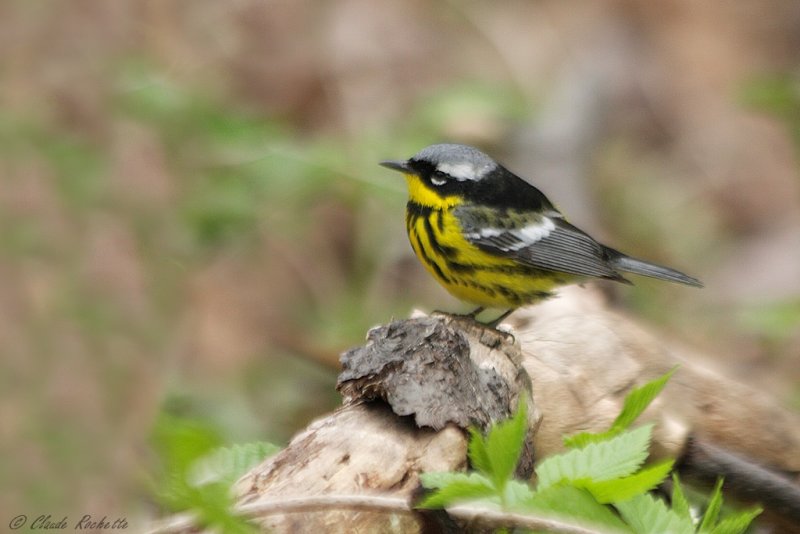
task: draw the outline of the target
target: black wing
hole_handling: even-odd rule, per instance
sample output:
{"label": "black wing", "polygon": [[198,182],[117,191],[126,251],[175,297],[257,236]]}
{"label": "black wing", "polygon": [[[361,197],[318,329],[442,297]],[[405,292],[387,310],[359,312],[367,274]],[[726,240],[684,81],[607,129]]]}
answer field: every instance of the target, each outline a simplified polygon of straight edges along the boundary
{"label": "black wing", "polygon": [[610,251],[587,234],[565,221],[559,212],[553,211],[543,213],[502,210],[484,207],[468,207],[458,206],[455,213],[461,224],[466,239],[485,251],[510,258],[535,268],[556,271],[575,275],[605,278],[627,282],[610,264]]}

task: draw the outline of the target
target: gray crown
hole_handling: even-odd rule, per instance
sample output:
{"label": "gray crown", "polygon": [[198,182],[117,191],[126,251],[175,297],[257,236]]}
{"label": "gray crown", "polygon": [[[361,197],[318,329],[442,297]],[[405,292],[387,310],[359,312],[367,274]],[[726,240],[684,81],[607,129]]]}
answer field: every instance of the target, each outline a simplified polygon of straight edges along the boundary
{"label": "gray crown", "polygon": [[457,144],[437,144],[426,147],[412,157],[411,160],[428,162],[438,170],[459,181],[472,180],[479,180],[498,166],[496,162],[484,153],[470,146]]}

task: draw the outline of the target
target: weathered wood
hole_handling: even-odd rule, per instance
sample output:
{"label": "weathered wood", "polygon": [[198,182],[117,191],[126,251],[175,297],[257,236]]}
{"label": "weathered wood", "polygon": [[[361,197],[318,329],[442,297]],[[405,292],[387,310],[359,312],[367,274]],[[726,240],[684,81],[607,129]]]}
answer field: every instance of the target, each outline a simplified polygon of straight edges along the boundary
{"label": "weathered wood", "polygon": [[474,425],[486,430],[491,422],[508,418],[520,391],[530,392],[530,379],[522,367],[519,346],[511,343],[514,338],[477,325],[473,320],[447,316],[434,316],[394,322],[370,330],[367,345],[347,351],[341,358],[343,369],[336,388],[343,394],[345,404],[378,398],[387,401],[397,415],[412,415],[418,426],[440,429],[450,422],[464,428]]}
{"label": "weathered wood", "polygon": [[562,436],[581,431],[601,431],[607,428],[621,409],[624,396],[633,388],[679,366],[666,388],[640,419],[656,423],[651,454],[679,458],[678,471],[690,478],[712,483],[718,475],[726,478],[726,495],[747,502],[761,502],[781,532],[800,532],[800,416],[782,407],[766,392],[733,380],[716,370],[709,357],[673,341],[657,337],[623,315],[608,309],[598,294],[578,288],[566,288],[563,296],[515,313],[512,322],[523,352],[523,365],[531,377],[535,403],[544,416],[534,438],[534,447],[538,455],[546,456],[563,450]]}
{"label": "weathered wood", "polygon": [[[347,404],[332,414],[317,421],[292,440],[288,447],[241,479],[237,485],[242,505],[277,496],[370,493],[408,498],[418,489],[420,472],[461,470],[467,468],[465,428],[471,425],[487,428],[493,421],[508,418],[522,391],[530,395],[530,381],[520,364],[521,354],[512,337],[480,326],[469,320],[440,316],[397,321],[370,331],[367,345],[347,352],[342,358],[344,368],[338,386]],[[420,514],[391,514],[344,509],[266,517],[263,524],[274,532],[421,532],[428,520]],[[528,446],[518,471],[521,476],[531,475],[534,453]],[[529,408],[529,426],[534,429],[540,417],[534,405]]]}
{"label": "weathered wood", "polygon": [[[265,498],[311,495],[369,493],[409,497],[418,486],[418,473],[425,471],[446,471],[466,468],[466,441],[462,432],[452,424],[439,431],[417,428],[410,418],[399,418],[382,402],[348,405],[313,423],[276,456],[241,479],[237,484],[237,492],[242,495],[241,504],[253,503]],[[273,532],[420,532],[425,521],[420,515],[392,514],[345,509],[335,510],[324,509],[318,512],[278,515],[264,518],[262,524]]]}
{"label": "weathered wood", "polygon": [[[479,326],[468,320],[434,317],[397,322],[371,330],[367,346],[346,353],[339,387],[348,405],[317,421],[293,439],[286,449],[246,475],[237,486],[241,503],[255,503],[281,496],[374,492],[407,498],[417,489],[419,472],[467,468],[466,439],[462,428],[468,424],[484,425],[511,412],[520,391],[532,391],[532,444],[537,457],[561,451],[563,434],[605,430],[618,413],[629,390],[681,365],[664,391],[642,417],[656,423],[652,453],[687,458],[695,448],[686,445],[701,440],[770,466],[781,480],[800,471],[800,417],[779,407],[767,394],[714,373],[699,354],[647,332],[625,316],[610,311],[596,292],[569,287],[559,297],[512,315],[513,337]],[[266,517],[263,524],[277,532],[321,530],[327,532],[420,532],[426,523],[422,515],[374,513],[347,510]]]}
{"label": "weathered wood", "polygon": [[654,454],[680,456],[690,435],[760,461],[779,470],[790,473],[800,473],[800,417],[779,405],[768,393],[733,380],[714,369],[709,358],[676,342],[659,337],[645,330],[629,318],[610,310],[596,293],[578,288],[566,288],[560,297],[520,311],[512,315],[515,335],[522,347],[523,365],[531,378],[535,403],[544,416],[533,441],[538,455],[548,455],[562,450],[562,435],[583,431],[600,431],[606,429],[620,411],[624,397],[631,389],[661,375],[677,365],[678,369],[662,393],[644,414],[641,421],[656,421]]}

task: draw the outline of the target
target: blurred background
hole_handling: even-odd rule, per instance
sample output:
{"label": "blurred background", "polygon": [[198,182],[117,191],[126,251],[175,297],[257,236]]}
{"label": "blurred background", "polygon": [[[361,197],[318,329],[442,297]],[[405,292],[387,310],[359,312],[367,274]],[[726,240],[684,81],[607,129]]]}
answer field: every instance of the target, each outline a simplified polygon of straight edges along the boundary
{"label": "blurred background", "polygon": [[615,303],[659,331],[715,354],[730,374],[772,391],[786,405],[800,410],[800,4],[794,0],[606,0],[593,2],[368,0],[102,1],[41,2],[7,0],[0,4],[0,416],[0,510],[16,513],[149,515],[148,482],[159,461],[153,445],[153,426],[165,415],[192,421],[217,443],[265,439],[282,445],[297,430],[340,403],[334,388],[339,352],[362,342],[368,327],[407,315],[413,307],[461,310],[416,263],[404,233],[405,188],[401,177],[376,165],[380,159],[408,157],[430,143],[446,140],[478,145],[524,177],[530,177],[577,223],[621,250],[684,270],[707,283],[702,291],[638,279],[635,287],[614,288]]}

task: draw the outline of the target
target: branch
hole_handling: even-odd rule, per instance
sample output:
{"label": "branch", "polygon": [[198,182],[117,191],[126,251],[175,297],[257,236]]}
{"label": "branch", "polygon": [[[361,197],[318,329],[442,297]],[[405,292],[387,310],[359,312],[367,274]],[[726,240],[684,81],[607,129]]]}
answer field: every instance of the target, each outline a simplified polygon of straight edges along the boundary
{"label": "branch", "polygon": [[[236,512],[251,519],[258,519],[274,514],[303,513],[339,509],[408,514],[421,513],[411,507],[408,500],[404,498],[362,494],[316,495],[263,500],[253,503],[239,505],[235,508]],[[506,527],[515,527],[542,530],[559,534],[605,534],[599,531],[559,520],[524,514],[505,512],[485,507],[464,505],[459,505],[447,508],[447,513],[452,517],[495,528]],[[170,534],[185,531],[196,526],[195,517],[188,514],[183,514],[153,528],[147,534]]]}

